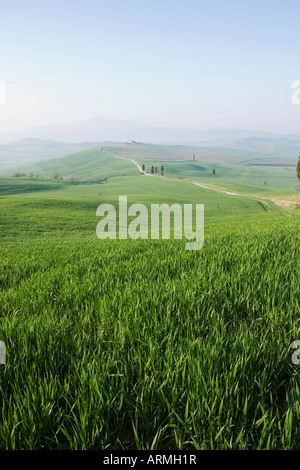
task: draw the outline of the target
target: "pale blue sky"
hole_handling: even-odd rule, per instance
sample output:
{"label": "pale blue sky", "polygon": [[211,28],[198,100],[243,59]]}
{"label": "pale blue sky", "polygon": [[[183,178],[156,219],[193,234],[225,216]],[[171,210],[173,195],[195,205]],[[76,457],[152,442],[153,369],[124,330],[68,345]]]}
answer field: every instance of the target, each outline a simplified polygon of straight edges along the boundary
{"label": "pale blue sky", "polygon": [[128,119],[159,125],[203,128],[230,127],[283,132],[300,132],[300,107],[291,104],[292,82],[300,79],[299,55],[300,49],[299,19],[300,13],[300,0],[53,0],[47,2],[32,0],[12,0],[1,3],[0,28],[0,79],[6,82],[6,105],[0,105],[0,131],[29,125],[84,120],[98,115],[119,119]]}

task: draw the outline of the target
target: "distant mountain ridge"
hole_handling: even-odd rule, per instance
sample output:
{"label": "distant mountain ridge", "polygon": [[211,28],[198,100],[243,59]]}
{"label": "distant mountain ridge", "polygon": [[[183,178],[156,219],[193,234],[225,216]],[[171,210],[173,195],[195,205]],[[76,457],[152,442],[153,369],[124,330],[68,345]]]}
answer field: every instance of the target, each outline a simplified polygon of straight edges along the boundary
{"label": "distant mountain ridge", "polygon": [[233,141],[242,140],[250,138],[258,138],[267,139],[280,138],[292,140],[300,138],[300,134],[293,134],[289,135],[239,129],[234,129],[220,128],[205,130],[190,129],[153,126],[133,121],[111,119],[104,117],[96,117],[88,120],[79,122],[62,124],[55,124],[43,126],[31,126],[24,129],[0,132],[0,144],[7,143],[23,139],[34,138],[49,140],[78,143],[85,142],[97,142],[106,141],[121,142],[132,140],[156,144],[167,144],[171,145],[180,144],[186,145],[191,144],[201,144],[205,143],[206,145],[225,144]]}

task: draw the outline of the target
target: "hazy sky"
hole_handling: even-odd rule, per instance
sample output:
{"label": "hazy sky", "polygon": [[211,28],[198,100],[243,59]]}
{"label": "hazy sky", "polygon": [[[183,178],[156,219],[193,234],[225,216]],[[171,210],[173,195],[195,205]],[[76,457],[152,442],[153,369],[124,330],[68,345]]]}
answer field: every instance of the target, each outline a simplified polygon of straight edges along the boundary
{"label": "hazy sky", "polygon": [[0,0],[0,80],[6,84],[6,104],[0,104],[0,130],[15,129],[29,125],[79,121],[98,116],[139,121],[159,125],[203,128],[226,127],[285,132],[300,132],[300,107],[292,104],[292,82],[300,79],[299,55],[300,49],[299,19],[300,15],[300,0],[64,0],[39,1],[31,0]]}

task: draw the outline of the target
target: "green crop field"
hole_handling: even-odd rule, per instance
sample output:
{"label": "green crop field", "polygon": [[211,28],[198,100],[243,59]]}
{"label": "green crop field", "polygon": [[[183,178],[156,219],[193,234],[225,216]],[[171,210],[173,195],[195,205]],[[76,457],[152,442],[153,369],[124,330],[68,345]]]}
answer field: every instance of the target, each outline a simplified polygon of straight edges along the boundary
{"label": "green crop field", "polygon": [[252,147],[248,142],[246,148],[236,148],[228,146],[211,146],[173,145],[154,145],[142,143],[137,143],[133,144],[127,143],[111,145],[108,150],[112,153],[127,158],[134,158],[146,161],[151,160],[158,161],[162,160],[167,161],[187,161],[192,160],[194,155],[197,161],[218,164],[238,164],[236,163],[250,164],[260,162],[269,163],[278,163],[282,165],[289,164],[293,164],[294,157],[299,150],[295,143],[293,147],[275,148],[275,153],[271,153],[262,146],[254,147],[254,151],[248,149]]}
{"label": "green crop field", "polygon": [[[298,63],[300,0],[191,0],[35,1],[2,1],[0,16],[0,454],[25,462],[26,457],[61,464],[63,456],[91,466],[121,465],[137,469],[143,465],[203,465],[202,456],[233,460],[241,454],[244,465],[248,455],[244,451],[300,451],[300,75]],[[269,459],[274,452],[262,452]]]}
{"label": "green crop field", "polygon": [[[109,167],[105,159],[93,174],[101,176],[117,175],[106,182],[88,181],[68,181],[32,178],[0,178],[0,238],[1,242],[0,299],[1,309],[0,338],[6,345],[6,364],[0,365],[0,402],[1,408],[0,449],[300,449],[300,367],[292,363],[290,345],[300,338],[299,237],[299,209],[284,211],[270,203],[269,210],[259,201],[245,197],[234,197],[199,188],[183,180],[141,176],[131,163],[116,159]],[[200,251],[185,251],[185,240],[99,240],[96,235],[96,208],[102,202],[117,205],[119,195],[127,195],[129,203],[143,203],[149,208],[152,203],[205,204],[205,243]],[[80,154],[80,170],[94,168],[98,154],[95,149],[91,161]],[[134,176],[119,176],[123,170]]]}
{"label": "green crop field", "polygon": [[[157,161],[152,160],[143,162],[137,159],[137,162],[145,165],[145,170],[150,173],[152,165],[158,169],[158,175],[162,166],[164,166],[164,175],[168,177],[184,179],[190,179],[230,189],[236,190],[242,193],[246,193],[266,194],[270,192],[277,193],[295,193],[295,187],[297,180],[295,169],[296,163],[296,158],[294,167],[258,166],[248,166],[212,164],[194,161],[179,162]],[[214,177],[212,174],[214,168],[216,172]]]}
{"label": "green crop field", "polygon": [[24,139],[14,142],[0,145],[0,170],[6,175],[10,176],[14,170],[5,170],[8,168],[36,163],[37,165],[51,158],[63,156],[84,150],[92,148],[97,146],[97,143],[70,143],[38,139]]}
{"label": "green crop field", "polygon": [[[65,178],[79,179],[84,181],[95,180],[121,176],[138,176],[138,168],[129,160],[133,158],[140,166],[145,165],[146,172],[150,173],[152,166],[157,167],[159,175],[161,166],[164,166],[164,176],[168,178],[187,179],[207,183],[227,189],[235,190],[241,193],[265,195],[270,194],[290,194],[295,193],[295,187],[297,180],[295,169],[297,161],[296,156],[293,160],[288,159],[278,166],[274,163],[274,157],[264,157],[269,163],[265,165],[244,165],[245,155],[239,153],[235,164],[228,163],[230,158],[234,161],[231,149],[222,149],[221,163],[211,152],[206,159],[199,161],[203,155],[196,152],[199,147],[165,146],[138,144],[134,145],[126,144],[120,144],[106,148],[102,151],[98,148],[91,149],[29,165],[21,166],[0,171],[0,176],[10,176],[19,172],[29,175],[36,175],[46,178],[53,178],[53,174]],[[217,170],[215,176],[211,175],[213,169]],[[195,153],[196,160],[191,160]]]}
{"label": "green crop field", "polygon": [[54,173],[62,177],[71,177],[85,179],[97,178],[101,179],[121,175],[131,175],[136,173],[136,168],[129,162],[125,160],[113,158],[99,148],[89,149],[65,156],[55,158],[41,162],[9,169],[2,170],[0,176],[11,176],[17,171],[24,172],[28,175],[30,173],[37,175],[51,178]]}

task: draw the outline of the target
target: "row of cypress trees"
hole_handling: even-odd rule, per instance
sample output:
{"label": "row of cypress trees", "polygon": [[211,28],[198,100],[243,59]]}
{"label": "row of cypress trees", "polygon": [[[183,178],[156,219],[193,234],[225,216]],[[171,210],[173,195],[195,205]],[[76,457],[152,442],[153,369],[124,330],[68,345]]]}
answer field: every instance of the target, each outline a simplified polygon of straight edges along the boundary
{"label": "row of cypress trees", "polygon": [[[158,172],[158,168],[153,166],[151,166],[151,174],[157,174]],[[164,166],[161,166],[160,170],[161,172],[162,177],[164,174]],[[142,170],[145,171],[145,166],[143,163],[142,168]]]}

